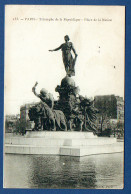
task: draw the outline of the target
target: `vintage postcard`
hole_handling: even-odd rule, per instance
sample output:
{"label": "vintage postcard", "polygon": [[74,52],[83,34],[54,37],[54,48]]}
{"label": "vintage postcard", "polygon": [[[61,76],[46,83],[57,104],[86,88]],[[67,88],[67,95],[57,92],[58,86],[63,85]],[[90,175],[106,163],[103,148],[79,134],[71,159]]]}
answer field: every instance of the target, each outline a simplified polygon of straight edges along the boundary
{"label": "vintage postcard", "polygon": [[125,50],[125,6],[103,6],[49,5],[5,5],[5,48],[4,97],[4,118],[5,122],[4,131],[4,188],[29,188],[72,189],[124,189],[124,94]]}

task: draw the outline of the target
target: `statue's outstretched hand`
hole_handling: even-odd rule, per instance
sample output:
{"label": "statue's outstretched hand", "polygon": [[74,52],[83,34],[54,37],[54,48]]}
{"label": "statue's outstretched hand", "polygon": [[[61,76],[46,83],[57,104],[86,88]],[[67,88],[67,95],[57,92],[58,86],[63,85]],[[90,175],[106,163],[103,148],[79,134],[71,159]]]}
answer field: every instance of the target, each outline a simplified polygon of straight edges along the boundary
{"label": "statue's outstretched hand", "polygon": [[53,50],[48,50],[51,52],[53,52]]}
{"label": "statue's outstretched hand", "polygon": [[36,82],[32,89],[33,94],[35,91],[35,89],[38,84],[38,82]]}

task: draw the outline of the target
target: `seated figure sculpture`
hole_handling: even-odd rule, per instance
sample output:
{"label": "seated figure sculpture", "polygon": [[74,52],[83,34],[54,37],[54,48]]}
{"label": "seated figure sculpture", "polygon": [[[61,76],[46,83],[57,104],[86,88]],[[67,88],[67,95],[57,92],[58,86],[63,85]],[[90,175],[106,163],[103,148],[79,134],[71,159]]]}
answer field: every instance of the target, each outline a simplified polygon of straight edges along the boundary
{"label": "seated figure sculpture", "polygon": [[40,94],[37,94],[36,91],[36,87],[38,83],[36,82],[35,86],[32,88],[32,92],[39,98],[41,99],[41,102],[34,106],[30,108],[29,112],[29,116],[30,120],[35,122],[35,129],[33,130],[42,130],[57,131],[55,130],[65,131],[67,127],[66,128],[66,123],[64,114],[63,112],[59,110],[55,110],[53,109],[54,105],[54,99],[52,95],[53,94],[48,93],[47,90],[43,89],[41,89]]}

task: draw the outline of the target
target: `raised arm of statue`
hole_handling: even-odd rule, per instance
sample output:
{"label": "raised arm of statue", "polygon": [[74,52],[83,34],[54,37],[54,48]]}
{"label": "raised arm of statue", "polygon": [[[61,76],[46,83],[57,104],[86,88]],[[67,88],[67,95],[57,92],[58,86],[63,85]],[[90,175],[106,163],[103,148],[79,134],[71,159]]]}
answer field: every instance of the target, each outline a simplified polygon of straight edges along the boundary
{"label": "raised arm of statue", "polygon": [[58,48],[52,50],[48,50],[51,51],[51,52],[60,50],[62,47],[62,46],[61,44]]}
{"label": "raised arm of statue", "polygon": [[38,82],[36,82],[32,89],[32,92],[36,95],[34,96],[40,97],[40,95],[36,93],[36,87],[38,84]]}

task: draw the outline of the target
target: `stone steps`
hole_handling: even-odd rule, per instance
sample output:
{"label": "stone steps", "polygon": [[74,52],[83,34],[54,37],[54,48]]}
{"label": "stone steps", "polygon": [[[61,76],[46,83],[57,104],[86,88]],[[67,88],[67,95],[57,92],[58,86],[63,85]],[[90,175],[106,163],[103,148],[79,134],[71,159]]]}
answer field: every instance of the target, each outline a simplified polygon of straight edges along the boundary
{"label": "stone steps", "polygon": [[64,155],[73,156],[86,156],[90,155],[103,154],[116,153],[123,152],[124,148],[123,144],[115,143],[114,144],[106,145],[89,146],[83,147],[61,147],[60,150],[60,155],[63,156],[61,155],[66,156]]}
{"label": "stone steps", "polygon": [[47,138],[33,138],[17,137],[14,137],[10,138],[5,138],[5,144],[20,145],[26,145],[43,146],[81,146],[98,145],[104,145],[111,144],[116,142],[116,139],[114,138],[107,138],[103,137],[87,139],[67,139],[63,138],[59,139],[55,138],[56,139],[51,138],[45,139]]}
{"label": "stone steps", "polygon": [[61,138],[64,139],[62,138],[69,139],[82,139],[91,138],[95,139],[93,138],[98,138],[97,136],[92,133],[94,132],[85,132],[69,131],[27,131],[25,135],[26,138],[38,138],[36,137],[42,138],[46,138],[61,139]]}
{"label": "stone steps", "polygon": [[5,153],[16,154],[37,154],[54,155],[61,155],[66,156],[64,155],[71,156],[85,156],[97,154],[103,154],[112,153],[123,152],[123,143],[113,143],[115,144],[105,145],[100,145],[94,146],[96,145],[90,146],[83,146],[81,147],[75,146],[69,147],[71,146],[43,146],[25,145],[13,145],[5,144],[4,151]]}
{"label": "stone steps", "polygon": [[5,153],[14,154],[38,154],[53,155],[59,155],[60,151],[60,147],[56,146],[58,147],[50,146],[44,146],[46,147],[42,146],[28,145],[13,145],[5,144],[4,151]]}
{"label": "stone steps", "polygon": [[17,154],[39,154],[58,155],[79,156],[84,156],[89,155],[96,154],[113,153],[120,152],[124,151],[123,142],[118,142],[117,143],[116,138],[103,137],[99,137],[95,136],[92,132],[54,132],[38,131],[40,132],[33,131],[29,131],[31,132],[27,132],[25,136],[16,136],[10,137],[5,135],[4,146],[4,153]]}

